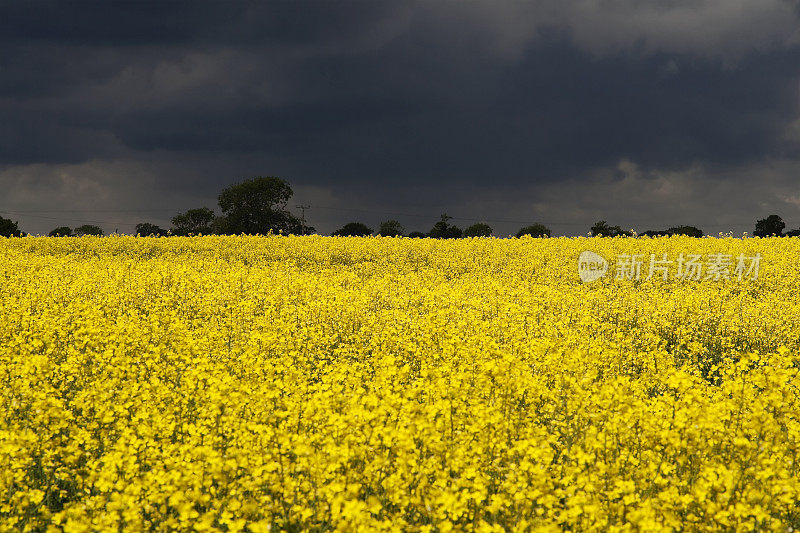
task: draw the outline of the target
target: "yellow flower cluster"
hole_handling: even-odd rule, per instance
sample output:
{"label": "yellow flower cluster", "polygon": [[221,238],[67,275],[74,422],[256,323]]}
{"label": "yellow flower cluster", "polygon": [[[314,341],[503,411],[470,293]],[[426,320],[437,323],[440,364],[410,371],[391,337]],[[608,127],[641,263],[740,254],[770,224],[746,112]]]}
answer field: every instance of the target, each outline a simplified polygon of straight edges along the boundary
{"label": "yellow flower cluster", "polygon": [[[0,531],[301,531],[520,531],[789,530],[800,527],[800,357],[800,239],[683,238],[431,239],[214,236],[170,239],[111,237],[0,239]],[[586,249],[604,256],[701,254],[761,255],[758,279],[616,279],[612,274],[590,284],[578,279],[577,258]]]}

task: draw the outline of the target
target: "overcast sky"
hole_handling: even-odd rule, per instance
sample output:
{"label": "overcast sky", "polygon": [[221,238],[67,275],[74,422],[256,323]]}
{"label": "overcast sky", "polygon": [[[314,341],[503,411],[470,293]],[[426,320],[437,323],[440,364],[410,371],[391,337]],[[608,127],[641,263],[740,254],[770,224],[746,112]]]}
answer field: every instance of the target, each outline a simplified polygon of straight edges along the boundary
{"label": "overcast sky", "polygon": [[132,232],[135,223],[147,221],[167,227],[176,212],[205,205],[216,209],[219,190],[232,183],[259,175],[284,177],[296,191],[289,205],[308,204],[307,220],[325,234],[354,219],[376,227],[382,220],[396,218],[410,230],[427,231],[444,211],[462,227],[485,220],[502,236],[533,222],[545,223],[558,235],[584,234],[597,219],[641,231],[683,224],[696,225],[708,233],[753,231],[755,219],[778,213],[791,229],[800,227],[800,2],[785,0],[544,0],[524,2],[482,2],[133,2],[0,2],[0,215],[19,221],[21,230],[43,234],[57,226],[96,223],[108,231]]}

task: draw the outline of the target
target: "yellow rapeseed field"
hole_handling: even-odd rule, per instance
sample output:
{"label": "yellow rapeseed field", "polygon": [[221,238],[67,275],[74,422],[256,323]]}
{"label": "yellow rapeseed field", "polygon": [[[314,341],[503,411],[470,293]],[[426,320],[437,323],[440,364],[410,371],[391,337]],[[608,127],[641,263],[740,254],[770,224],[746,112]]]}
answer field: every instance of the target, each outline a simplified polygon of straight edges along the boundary
{"label": "yellow rapeseed field", "polygon": [[[0,238],[0,531],[373,531],[522,531],[537,530],[618,531],[789,531],[800,526],[800,380],[800,239],[664,238],[432,239],[217,236],[185,238]],[[759,277],[697,280],[645,276],[651,254],[761,257]],[[585,249],[612,260],[620,254],[643,254],[641,279],[615,279],[614,272],[594,283],[580,283],[576,261]]]}

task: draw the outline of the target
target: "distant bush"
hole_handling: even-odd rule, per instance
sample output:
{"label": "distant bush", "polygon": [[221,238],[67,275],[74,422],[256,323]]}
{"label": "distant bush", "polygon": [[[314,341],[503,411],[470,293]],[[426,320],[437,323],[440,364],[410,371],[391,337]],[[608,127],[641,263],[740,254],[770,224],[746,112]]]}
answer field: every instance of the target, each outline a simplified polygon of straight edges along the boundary
{"label": "distant bush", "polygon": [[657,236],[664,236],[681,235],[693,237],[703,237],[703,231],[693,226],[679,226],[677,227],[672,227],[666,230],[649,230],[642,233],[641,236],[648,236],[652,237]]}
{"label": "distant bush", "polygon": [[482,223],[478,223],[470,226],[464,230],[463,235],[465,237],[487,237],[492,236],[493,230],[488,224]]}
{"label": "distant bush", "polygon": [[158,237],[167,236],[169,232],[166,230],[156,225],[149,223],[141,223],[136,225],[136,234],[142,236],[153,236]]}
{"label": "distant bush", "polygon": [[429,237],[442,239],[447,238],[460,238],[462,235],[462,230],[454,225],[451,225],[447,222],[452,218],[446,214],[442,214],[439,221],[433,227],[428,234]]}
{"label": "distant bush", "polygon": [[592,236],[610,237],[623,236],[634,236],[633,231],[628,230],[624,230],[619,226],[609,226],[606,221],[598,221],[590,229]]}
{"label": "distant bush", "polygon": [[522,228],[517,232],[516,237],[521,237],[527,235],[534,237],[546,237],[551,235],[551,230],[547,227],[542,224],[537,223],[532,225],[528,226]]}
{"label": "distant bush", "polygon": [[61,226],[54,229],[49,232],[47,236],[54,237],[69,237],[74,236],[73,231],[70,227],[65,226]]}
{"label": "distant bush", "polygon": [[377,233],[382,236],[402,236],[405,232],[405,228],[396,220],[389,220],[382,223],[381,224]]}
{"label": "distant bush", "polygon": [[373,230],[362,223],[356,222],[352,222],[347,224],[341,228],[332,233],[333,236],[368,236],[373,234]]}
{"label": "distant bush", "polygon": [[99,226],[93,225],[83,225],[78,227],[74,231],[75,235],[80,236],[88,235],[99,236],[103,236],[104,234],[103,230]]}

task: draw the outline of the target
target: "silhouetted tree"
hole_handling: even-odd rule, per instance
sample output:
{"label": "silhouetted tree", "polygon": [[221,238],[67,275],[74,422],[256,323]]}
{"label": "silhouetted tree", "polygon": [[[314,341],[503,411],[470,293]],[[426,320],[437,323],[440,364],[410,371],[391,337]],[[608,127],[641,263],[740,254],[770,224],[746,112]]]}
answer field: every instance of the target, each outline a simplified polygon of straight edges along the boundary
{"label": "silhouetted tree", "polygon": [[482,223],[476,223],[466,228],[463,233],[463,237],[487,237],[492,236],[493,230],[488,224]]}
{"label": "silhouetted tree", "polygon": [[439,222],[437,222],[429,232],[428,236],[432,238],[460,238],[462,235],[462,230],[456,226],[448,224],[448,220],[452,218],[446,214],[442,214]]}
{"label": "silhouetted tree", "polygon": [[405,233],[405,228],[396,220],[389,220],[381,223],[378,232],[379,235],[388,237],[401,236]]}
{"label": "silhouetted tree", "polygon": [[796,230],[791,230],[785,233],[784,232],[784,236],[789,237],[793,237],[800,236],[800,229],[794,229]]}
{"label": "silhouetted tree", "polygon": [[633,236],[633,232],[624,230],[619,226],[609,226],[606,221],[598,221],[591,228],[591,232],[592,236],[612,237],[621,236]]}
{"label": "silhouetted tree", "polygon": [[699,238],[703,236],[703,231],[693,226],[679,226],[677,227],[672,227],[666,230],[649,230],[642,233],[641,236],[650,236],[648,237],[661,236],[682,235]]}
{"label": "silhouetted tree", "polygon": [[172,218],[173,230],[173,234],[183,236],[204,234],[205,235],[213,233],[212,225],[215,219],[214,211],[206,207],[190,209],[184,213],[181,213]]}
{"label": "silhouetted tree", "polygon": [[148,236],[160,237],[168,235],[168,231],[156,225],[149,223],[138,223],[135,230],[137,235],[145,237]]}
{"label": "silhouetted tree", "polygon": [[83,225],[78,227],[74,231],[75,235],[79,236],[90,235],[99,236],[103,236],[104,234],[103,230],[99,227],[95,225]]}
{"label": "silhouetted tree", "polygon": [[228,233],[265,234],[269,232],[286,234],[291,233],[302,233],[302,226],[300,220],[285,210],[286,204],[293,194],[291,187],[286,181],[276,177],[263,177],[259,176],[231,186],[223,190],[218,199],[220,207],[226,219],[226,228]]}
{"label": "silhouetted tree", "polygon": [[24,236],[24,232],[20,231],[18,227],[18,222],[13,221],[2,217],[0,217],[0,236],[5,237],[19,237]]}
{"label": "silhouetted tree", "polygon": [[704,234],[702,230],[693,226],[687,226],[683,225],[685,226],[672,227],[667,230],[670,235],[681,235],[698,238],[703,237]]}
{"label": "silhouetted tree", "polygon": [[779,215],[771,215],[764,219],[757,220],[753,235],[757,237],[778,236],[782,236],[783,229],[785,228],[785,224]]}
{"label": "silhouetted tree", "polygon": [[66,226],[62,226],[54,229],[49,232],[47,236],[54,237],[69,237],[73,236],[73,232],[71,228]]}
{"label": "silhouetted tree", "polygon": [[519,230],[515,236],[520,237],[527,235],[534,237],[543,237],[551,235],[551,230],[547,227],[542,224],[537,223],[529,226],[524,227]]}
{"label": "silhouetted tree", "polygon": [[372,235],[373,231],[372,229],[361,223],[357,222],[352,222],[345,225],[341,228],[332,233],[333,236],[368,236]]}
{"label": "silhouetted tree", "polygon": [[409,233],[408,237],[411,238],[424,238],[427,236],[423,233],[418,231],[414,231],[414,232]]}
{"label": "silhouetted tree", "polygon": [[602,220],[595,223],[590,229],[592,236],[607,236],[610,232],[610,228],[605,220]]}

